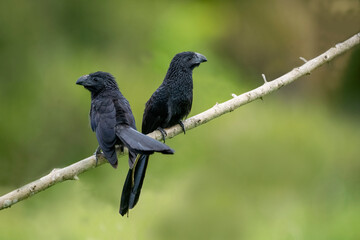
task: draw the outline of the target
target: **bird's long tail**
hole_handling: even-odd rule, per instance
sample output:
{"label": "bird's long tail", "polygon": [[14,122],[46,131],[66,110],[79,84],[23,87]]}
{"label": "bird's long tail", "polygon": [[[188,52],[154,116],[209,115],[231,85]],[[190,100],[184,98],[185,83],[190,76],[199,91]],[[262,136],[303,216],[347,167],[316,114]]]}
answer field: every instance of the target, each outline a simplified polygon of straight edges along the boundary
{"label": "bird's long tail", "polygon": [[149,155],[140,155],[140,156],[133,168],[134,169],[129,169],[123,188],[121,199],[120,208],[119,212],[123,217],[128,211],[128,210],[133,208],[137,203],[139,199],[141,190],[145,176],[146,172],[146,170],[149,158]]}
{"label": "bird's long tail", "polygon": [[129,150],[138,154],[142,154],[149,155],[155,152],[160,152],[164,154],[172,154],[175,152],[171,148],[164,144],[139,132],[133,128],[126,126],[122,125],[118,125],[117,127],[116,125],[116,134],[122,142]]}

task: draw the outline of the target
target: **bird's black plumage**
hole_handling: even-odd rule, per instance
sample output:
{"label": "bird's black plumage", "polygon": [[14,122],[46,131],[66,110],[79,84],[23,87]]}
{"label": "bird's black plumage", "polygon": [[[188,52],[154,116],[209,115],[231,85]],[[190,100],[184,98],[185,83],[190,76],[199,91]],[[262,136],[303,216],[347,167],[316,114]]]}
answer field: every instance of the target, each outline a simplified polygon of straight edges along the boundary
{"label": "bird's black plumage", "polygon": [[115,145],[126,146],[129,150],[129,165],[132,169],[137,154],[151,154],[155,152],[160,152],[166,154],[173,154],[173,150],[164,144],[136,131],[135,120],[130,107],[129,103],[126,98],[122,95],[114,78],[111,74],[99,71],[79,78],[76,83],[83,86],[91,92],[91,105],[90,114],[91,128],[96,134],[99,145],[110,164],[116,169],[118,161],[115,149]]}
{"label": "bird's black plumage", "polygon": [[[207,61],[206,57],[198,53],[192,52],[183,52],[175,55],[171,62],[164,80],[157,90],[153,94],[147,102],[144,110],[142,126],[142,133],[147,134],[155,130],[170,127],[181,122],[190,112],[192,106],[193,94],[193,84],[192,73],[194,68]],[[149,155],[142,154],[139,159],[134,170],[134,186],[131,186],[132,181],[131,180],[133,170],[129,170],[124,186],[121,201],[120,212],[123,216],[127,211],[135,206],[139,198],[148,163]]]}

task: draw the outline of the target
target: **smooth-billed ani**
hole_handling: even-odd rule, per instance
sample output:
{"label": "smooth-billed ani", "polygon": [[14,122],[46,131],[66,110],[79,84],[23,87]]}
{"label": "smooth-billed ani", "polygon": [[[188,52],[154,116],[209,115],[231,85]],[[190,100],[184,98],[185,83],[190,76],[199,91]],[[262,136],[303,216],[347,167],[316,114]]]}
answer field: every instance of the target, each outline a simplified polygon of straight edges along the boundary
{"label": "smooth-billed ani", "polygon": [[126,146],[129,150],[129,165],[132,169],[137,154],[151,154],[155,152],[160,152],[166,154],[174,154],[173,150],[164,144],[141,133],[136,130],[135,121],[129,103],[120,91],[114,77],[109,73],[99,71],[81,77],[77,80],[76,84],[83,86],[91,92],[91,103],[90,116],[91,128],[96,134],[99,145],[96,155],[102,150],[106,158],[115,169],[118,165],[118,161],[115,149],[115,145]]}
{"label": "smooth-billed ani", "polygon": [[[189,114],[192,106],[193,94],[193,84],[192,73],[194,68],[207,61],[206,57],[198,53],[192,52],[183,52],[175,55],[171,62],[164,80],[157,90],[153,94],[147,102],[144,110],[142,126],[142,133],[147,134],[157,129],[162,133],[164,141],[166,133],[163,129],[172,126],[176,124],[180,124],[185,134],[185,129],[181,121]],[[123,189],[119,211],[121,215],[125,214],[136,205],[139,199],[140,193],[144,179],[149,158],[149,155],[143,153],[138,160],[134,168],[129,170]]]}

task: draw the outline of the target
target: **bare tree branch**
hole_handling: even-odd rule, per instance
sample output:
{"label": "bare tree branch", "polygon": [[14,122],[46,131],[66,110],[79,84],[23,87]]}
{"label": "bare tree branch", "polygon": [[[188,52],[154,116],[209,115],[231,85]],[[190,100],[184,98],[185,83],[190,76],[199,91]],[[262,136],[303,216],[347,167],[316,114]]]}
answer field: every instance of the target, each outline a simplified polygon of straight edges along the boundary
{"label": "bare tree branch", "polygon": [[[267,81],[263,73],[264,85],[238,96],[232,94],[233,98],[221,104],[216,103],[213,107],[199,114],[188,119],[183,122],[186,130],[190,130],[224,114],[232,111],[245,104],[249,103],[270,93],[275,91],[299,78],[304,75],[309,74],[313,70],[330,61],[335,57],[347,51],[360,43],[360,32],[345,41],[336,45],[324,53],[315,58],[308,61],[300,57],[305,63],[301,66],[296,68],[282,76],[272,81]],[[56,184],[68,180],[78,180],[78,175],[95,167],[95,157],[91,156],[64,168],[52,170],[49,174],[41,178],[22,187],[0,197],[0,210],[7,208],[18,202],[27,198]],[[167,134],[167,138],[171,138],[183,132],[179,124],[170,128],[166,129]],[[154,131],[148,135],[158,140],[162,140],[162,134],[158,131]],[[97,166],[104,164],[107,161],[101,157]],[[119,156],[126,153],[118,151]]]}

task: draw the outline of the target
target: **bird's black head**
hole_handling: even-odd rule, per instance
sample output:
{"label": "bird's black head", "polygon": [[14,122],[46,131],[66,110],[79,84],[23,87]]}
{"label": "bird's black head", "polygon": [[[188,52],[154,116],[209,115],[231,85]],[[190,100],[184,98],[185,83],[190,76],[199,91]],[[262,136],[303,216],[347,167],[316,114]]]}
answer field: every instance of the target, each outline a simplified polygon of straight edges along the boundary
{"label": "bird's black head", "polygon": [[118,87],[114,77],[109,73],[100,71],[93,73],[80,77],[77,81],[76,84],[84,86],[84,88],[88,89],[91,93],[96,95],[97,93],[101,92],[106,89],[118,89]]}
{"label": "bird's black head", "polygon": [[192,70],[196,67],[200,65],[202,62],[206,62],[207,60],[205,56],[201,54],[194,52],[183,52],[176,54],[172,60],[170,66],[170,68],[175,67],[177,68],[180,67],[185,70]]}

